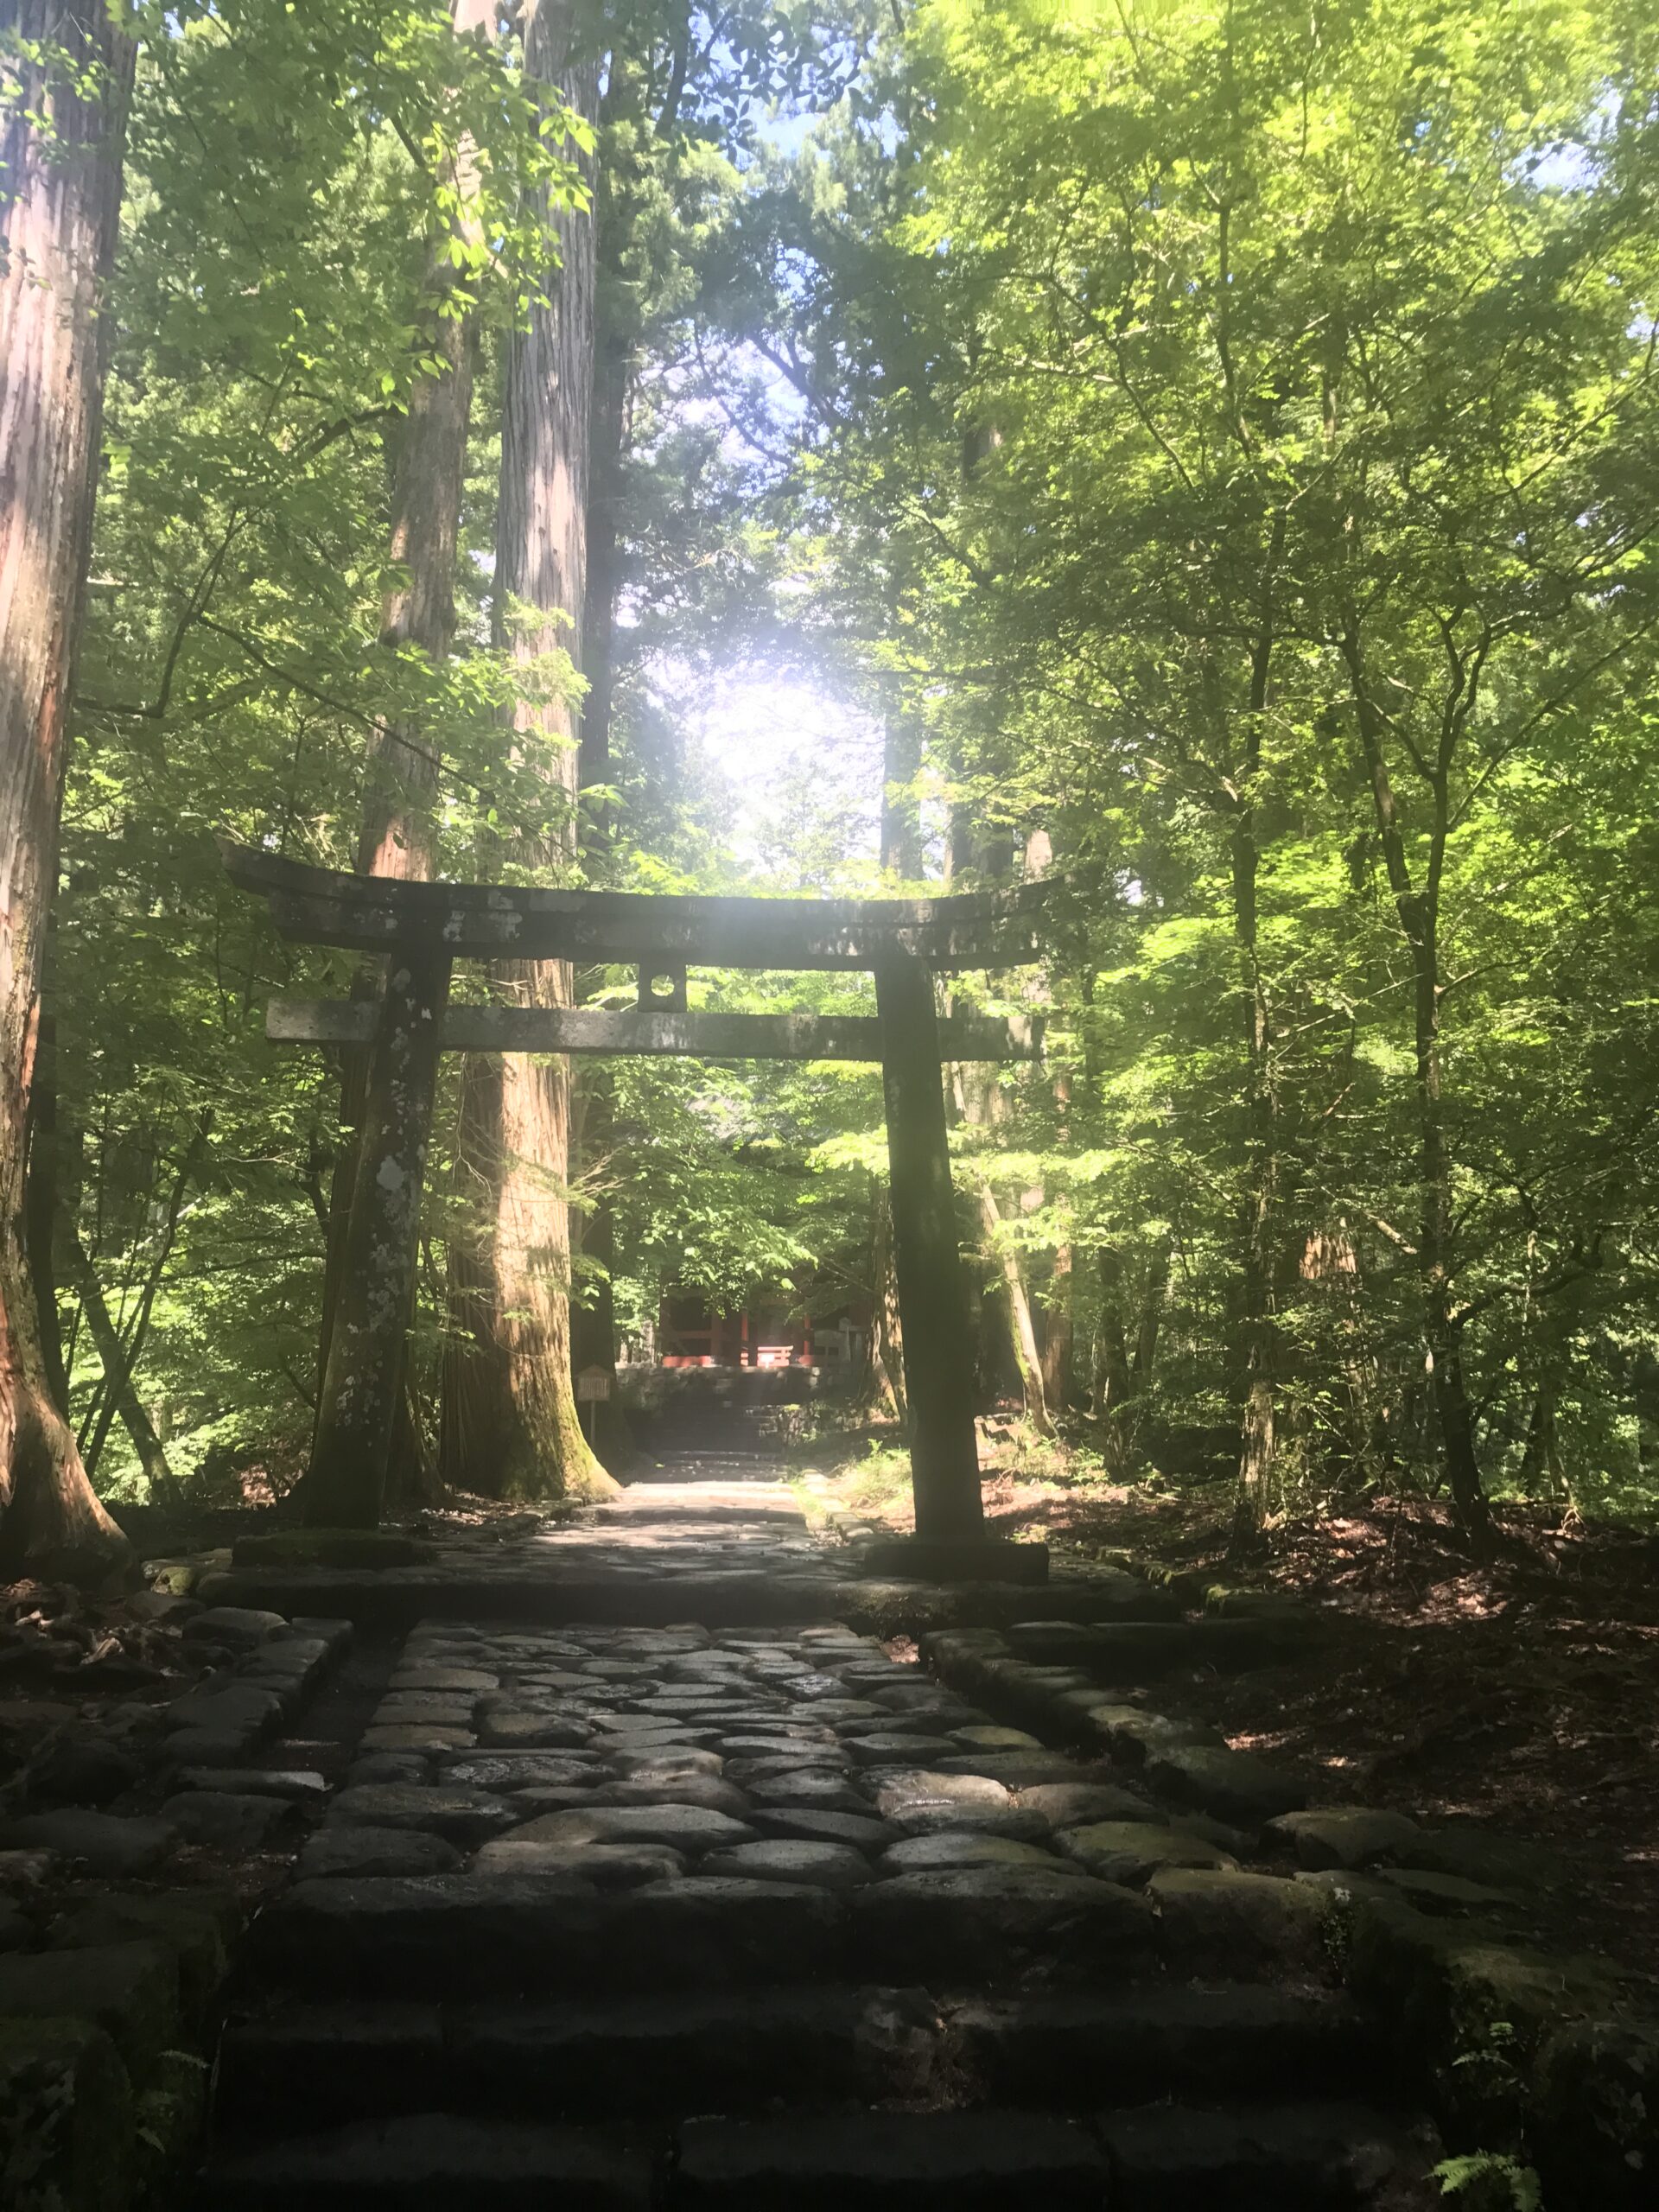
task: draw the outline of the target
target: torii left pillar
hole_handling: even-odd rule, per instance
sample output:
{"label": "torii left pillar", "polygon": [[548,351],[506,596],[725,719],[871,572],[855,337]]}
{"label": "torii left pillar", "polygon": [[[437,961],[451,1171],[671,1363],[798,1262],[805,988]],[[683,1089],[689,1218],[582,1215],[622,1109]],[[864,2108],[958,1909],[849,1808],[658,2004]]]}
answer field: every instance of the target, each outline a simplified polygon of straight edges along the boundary
{"label": "torii left pillar", "polygon": [[416,1266],[420,1208],[450,968],[447,954],[400,950],[391,954],[369,1058],[361,1135],[334,1321],[318,1411],[314,1451],[304,1488],[305,1522],[313,1527],[374,1528],[380,1519]]}

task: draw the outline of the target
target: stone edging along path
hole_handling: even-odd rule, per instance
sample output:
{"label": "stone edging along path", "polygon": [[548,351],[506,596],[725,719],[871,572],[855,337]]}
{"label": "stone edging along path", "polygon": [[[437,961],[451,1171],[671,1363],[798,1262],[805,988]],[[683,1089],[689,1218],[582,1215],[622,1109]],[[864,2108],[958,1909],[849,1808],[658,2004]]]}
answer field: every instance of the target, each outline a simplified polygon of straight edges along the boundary
{"label": "stone edging along path", "polygon": [[[923,1658],[940,1680],[1050,1742],[1106,1751],[1118,1770],[1148,1789],[1181,1830],[1205,1837],[1226,1855],[1206,1865],[1168,1863],[1146,1885],[1166,1923],[1184,1930],[1195,1959],[1205,1947],[1294,1967],[1323,1954],[1344,1986],[1370,2006],[1389,2033],[1395,2063],[1422,2088],[1449,2146],[1488,2166],[1493,2205],[1522,2204],[1512,2184],[1521,2167],[1542,2173],[1549,2208],[1635,2208],[1659,2202],[1659,1992],[1607,1960],[1561,1954],[1549,1946],[1550,1899],[1563,1877],[1548,1853],[1470,1823],[1428,1828],[1395,1812],[1343,1804],[1308,1809],[1299,1782],[1167,1707],[1155,1691],[1125,1694],[1135,1676],[1119,1630],[1039,1621],[997,1630],[939,1631],[923,1638]],[[1079,1830],[1071,1847],[1117,1863],[1135,1830]],[[1286,1620],[1284,1600],[1263,1610]]]}

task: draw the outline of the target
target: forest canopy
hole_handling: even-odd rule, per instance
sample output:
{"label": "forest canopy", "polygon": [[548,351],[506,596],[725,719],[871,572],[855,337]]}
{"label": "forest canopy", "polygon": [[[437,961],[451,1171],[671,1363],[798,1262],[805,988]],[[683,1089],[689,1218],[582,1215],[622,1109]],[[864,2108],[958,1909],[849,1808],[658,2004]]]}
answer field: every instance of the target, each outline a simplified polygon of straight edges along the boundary
{"label": "forest canopy", "polygon": [[[472,0],[149,0],[116,10],[133,76],[100,335],[108,368],[29,1133],[28,1244],[48,1370],[99,1492],[286,1491],[307,1462],[351,1071],[265,1040],[266,1001],[370,989],[358,957],[284,944],[223,873],[219,839],[335,868],[639,890],[870,895],[1055,880],[1041,963],[947,982],[953,1008],[1049,1012],[1040,1063],[951,1071],[952,1142],[982,1407],[1019,1404],[1032,1453],[1082,1479],[1147,1472],[1232,1484],[1241,1531],[1342,1497],[1445,1495],[1477,1543],[1496,1499],[1647,1520],[1659,1490],[1659,22],[1631,0],[994,0],[497,8]],[[453,1054],[442,1062],[409,1336],[406,1458],[466,1486],[525,1489],[518,1446],[475,1482],[487,1421],[461,1370],[496,1345],[556,1492],[588,1469],[525,1375],[634,1341],[677,1287],[732,1306],[829,1279],[880,1311],[887,1258],[880,1077],[874,1066],[615,1060],[550,1089],[535,1186],[558,1232],[524,1262],[527,1322],[480,1224],[525,1146],[480,1135],[491,1078]],[[692,970],[693,1007],[873,1012],[867,978]],[[0,46],[10,108],[54,69],[23,12]],[[537,580],[535,513],[556,481],[567,511],[563,594]],[[630,971],[576,968],[577,1003],[627,1003]],[[897,1414],[876,1332],[866,1397]]]}

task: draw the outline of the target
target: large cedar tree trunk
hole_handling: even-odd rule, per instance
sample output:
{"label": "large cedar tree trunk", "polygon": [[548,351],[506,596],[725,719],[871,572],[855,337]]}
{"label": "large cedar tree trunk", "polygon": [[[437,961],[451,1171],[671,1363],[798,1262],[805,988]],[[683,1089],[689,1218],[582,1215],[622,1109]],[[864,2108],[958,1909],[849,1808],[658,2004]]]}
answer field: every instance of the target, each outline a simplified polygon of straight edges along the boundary
{"label": "large cedar tree trunk", "polygon": [[126,1542],[97,1501],[48,1380],[23,1226],[28,1119],[48,911],[54,896],[73,666],[86,592],[109,322],[99,313],[118,229],[123,139],[136,52],[109,0],[8,0],[0,18],[33,59],[10,60],[17,78],[0,125],[0,220],[3,225],[3,265],[0,267],[0,1569],[93,1576],[124,1559]]}
{"label": "large cedar tree trunk", "polygon": [[591,1404],[588,1415],[592,1447],[608,1469],[624,1468],[636,1453],[632,1431],[616,1386],[614,1306],[612,1281],[615,1244],[613,1212],[607,1192],[613,1146],[613,1081],[609,1065],[601,1060],[583,1065],[575,1090],[575,1151],[598,1185],[586,1194],[585,1210],[574,1215],[571,1225],[572,1245],[587,1264],[570,1315],[572,1373],[603,1368],[612,1377],[611,1396]]}
{"label": "large cedar tree trunk", "polygon": [[[639,340],[639,306],[627,270],[639,212],[639,194],[618,178],[609,159],[618,122],[638,126],[639,72],[613,54],[601,138],[601,168],[595,192],[594,365],[591,394],[582,666],[588,687],[582,710],[578,773],[583,788],[607,784],[610,773],[622,468],[629,397]],[[616,1385],[614,1305],[612,1283],[615,1237],[607,1165],[613,1143],[613,1076],[607,1063],[582,1063],[573,1078],[575,1153],[589,1181],[583,1208],[571,1215],[572,1247],[586,1266],[570,1318],[573,1372],[601,1368],[611,1375],[611,1395],[591,1405],[589,1440],[608,1469],[622,1468],[635,1454],[633,1434]],[[589,858],[601,871],[610,831],[601,812],[595,828]]]}
{"label": "large cedar tree trunk", "polygon": [[[518,1053],[499,1056],[499,1067],[467,1071],[463,1128],[478,1147],[460,1166],[482,1202],[477,1234],[455,1240],[462,1330],[446,1366],[444,1438],[447,1476],[489,1495],[531,1498],[604,1495],[616,1488],[583,1437],[571,1378],[569,1173],[570,1077],[565,1058]],[[581,667],[586,576],[586,521],[594,341],[595,234],[590,212],[548,211],[558,251],[547,293],[509,346],[505,385],[495,582],[498,612],[515,658],[524,665],[561,650]],[[568,879],[575,861],[579,754],[575,713],[534,683],[515,709],[513,745],[569,810],[559,832],[533,849],[520,842],[514,858],[543,881]],[[599,58],[582,41],[582,13],[568,0],[532,0],[524,16],[525,76],[594,122],[598,106]],[[491,980],[503,1002],[533,1007],[569,1006],[574,994],[570,963],[549,960],[496,963]],[[512,606],[531,608],[546,620],[506,622]]]}
{"label": "large cedar tree trunk", "polygon": [[[449,253],[451,243],[474,244],[475,162],[470,143],[463,137],[446,181],[455,189],[455,207],[428,258],[418,352],[436,365],[412,385],[394,461],[389,559],[403,574],[383,601],[379,637],[384,647],[417,649],[436,664],[447,658],[456,621],[454,586],[463,502],[477,320],[457,296],[460,276]],[[419,732],[382,722],[369,741],[356,866],[360,873],[410,880],[430,880],[436,864],[435,815],[440,760]],[[332,1181],[319,1362],[319,1381],[327,1375],[358,1160],[367,1049],[345,1053],[340,1082],[340,1139]],[[389,1492],[408,1497],[429,1497],[438,1487],[408,1387],[399,1391],[388,1471]],[[451,24],[456,37],[470,38],[493,22],[493,0],[454,0]],[[384,986],[384,963],[359,976],[357,993],[377,996]]]}

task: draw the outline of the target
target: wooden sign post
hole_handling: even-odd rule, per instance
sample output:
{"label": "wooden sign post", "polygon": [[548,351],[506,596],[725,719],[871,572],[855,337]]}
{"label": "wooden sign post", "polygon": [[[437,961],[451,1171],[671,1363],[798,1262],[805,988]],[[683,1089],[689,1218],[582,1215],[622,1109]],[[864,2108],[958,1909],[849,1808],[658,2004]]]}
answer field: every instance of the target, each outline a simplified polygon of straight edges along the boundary
{"label": "wooden sign post", "polygon": [[[611,1399],[613,1378],[612,1371],[599,1364],[580,1370],[575,1378],[575,1394],[578,1404],[590,1408]],[[596,1415],[590,1410],[588,1415],[589,1443],[594,1443]]]}

